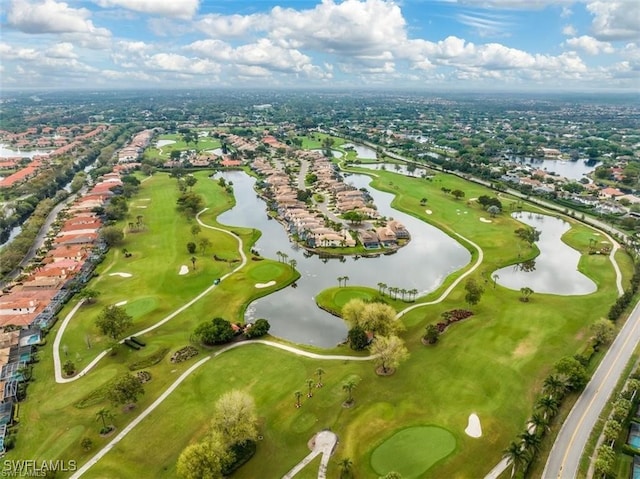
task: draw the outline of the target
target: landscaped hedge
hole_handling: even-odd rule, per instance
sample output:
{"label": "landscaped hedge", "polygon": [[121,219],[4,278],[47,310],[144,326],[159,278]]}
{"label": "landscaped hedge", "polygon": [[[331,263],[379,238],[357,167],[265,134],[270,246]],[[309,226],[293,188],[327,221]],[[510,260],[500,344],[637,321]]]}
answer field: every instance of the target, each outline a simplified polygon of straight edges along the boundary
{"label": "landscaped hedge", "polygon": [[131,371],[135,371],[141,369],[152,366],[159,363],[166,355],[169,351],[169,348],[163,348],[149,356],[142,359],[133,363],[128,366]]}
{"label": "landscaped hedge", "polygon": [[224,476],[229,476],[252,458],[256,451],[256,442],[248,439],[247,441],[231,446],[230,451],[232,453],[234,460],[233,462],[223,467],[222,472]]}

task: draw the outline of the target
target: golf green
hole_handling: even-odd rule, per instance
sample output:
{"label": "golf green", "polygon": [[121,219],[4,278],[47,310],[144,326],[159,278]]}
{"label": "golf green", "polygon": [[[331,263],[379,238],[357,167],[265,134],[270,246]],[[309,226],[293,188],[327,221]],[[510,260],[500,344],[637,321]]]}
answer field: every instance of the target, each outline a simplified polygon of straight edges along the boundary
{"label": "golf green", "polygon": [[248,271],[248,276],[255,280],[259,282],[265,282],[277,279],[283,273],[283,269],[290,267],[287,265],[270,262],[264,262]]}
{"label": "golf green", "polygon": [[419,426],[404,429],[396,433],[386,440],[375,449],[371,456],[371,465],[377,474],[384,475],[392,471],[400,473],[404,479],[418,478],[433,465],[453,452],[456,446],[455,437],[447,430],[436,426]]}

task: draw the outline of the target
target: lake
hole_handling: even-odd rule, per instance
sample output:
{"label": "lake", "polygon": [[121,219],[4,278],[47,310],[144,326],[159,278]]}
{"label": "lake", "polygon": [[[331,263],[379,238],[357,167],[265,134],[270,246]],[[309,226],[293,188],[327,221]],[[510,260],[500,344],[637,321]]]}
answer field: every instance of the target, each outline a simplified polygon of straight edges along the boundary
{"label": "lake", "polygon": [[360,144],[346,143],[340,146],[346,150],[351,149],[355,151],[358,158],[365,159],[377,159],[377,154],[376,150],[366,146]]}
{"label": "lake", "polygon": [[221,175],[233,184],[237,204],[230,210],[219,216],[218,220],[223,224],[252,227],[262,231],[262,235],[255,247],[262,256],[278,260],[276,252],[281,251],[297,261],[296,268],[301,275],[296,288],[288,287],[252,302],[247,309],[244,320],[252,321],[259,317],[269,319],[272,334],[297,343],[326,347],[332,347],[346,339],[347,327],[344,321],[318,308],[315,304],[315,296],[328,287],[338,286],[337,277],[349,276],[348,285],[363,285],[378,289],[377,283],[382,282],[389,286],[407,289],[417,289],[422,295],[437,289],[449,275],[468,264],[471,258],[470,253],[457,242],[436,228],[413,217],[397,211],[390,206],[393,195],[376,190],[368,186],[370,179],[367,175],[351,175],[345,180],[357,187],[368,187],[380,213],[401,221],[411,234],[411,241],[394,254],[372,258],[345,256],[343,260],[335,259],[322,259],[316,255],[305,256],[306,251],[290,241],[282,225],[275,220],[268,220],[264,202],[257,197],[253,187],[256,180],[241,172],[226,172]]}
{"label": "lake", "polygon": [[[586,276],[578,271],[578,263],[581,256],[580,252],[570,247],[561,240],[562,235],[570,229],[570,224],[564,220],[551,216],[522,212],[511,215],[525,224],[535,228],[541,232],[540,239],[536,244],[541,252],[534,260],[536,268],[528,272],[518,265],[513,265],[500,269],[493,273],[498,275],[497,283],[510,289],[519,290],[524,287],[529,287],[535,292],[562,295],[584,295],[592,293],[598,290],[596,284]],[[520,243],[523,253],[528,252],[528,245],[514,236],[514,240]]]}

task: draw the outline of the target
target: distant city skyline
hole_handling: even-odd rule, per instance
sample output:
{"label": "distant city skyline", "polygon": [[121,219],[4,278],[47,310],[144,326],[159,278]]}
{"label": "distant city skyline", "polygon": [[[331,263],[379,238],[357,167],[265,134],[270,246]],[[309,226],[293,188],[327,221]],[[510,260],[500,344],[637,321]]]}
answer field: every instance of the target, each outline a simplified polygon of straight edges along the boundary
{"label": "distant city skyline", "polygon": [[279,1],[153,0],[9,0],[0,5],[0,89],[50,88],[63,89],[145,88],[155,89],[176,88],[389,88],[472,90],[640,91],[640,8],[633,0],[407,0],[395,2],[383,0],[285,0]]}

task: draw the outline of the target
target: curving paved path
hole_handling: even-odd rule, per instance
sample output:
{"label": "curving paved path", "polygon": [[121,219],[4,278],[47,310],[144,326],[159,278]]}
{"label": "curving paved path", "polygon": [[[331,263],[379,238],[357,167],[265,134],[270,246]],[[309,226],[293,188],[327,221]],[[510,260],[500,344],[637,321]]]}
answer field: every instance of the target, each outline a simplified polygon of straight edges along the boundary
{"label": "curving paved path", "polygon": [[303,469],[317,456],[322,454],[321,461],[318,471],[317,479],[325,479],[329,459],[338,441],[336,434],[328,430],[323,430],[315,435],[313,448],[311,452],[284,476],[282,479],[291,479]]}
{"label": "curving paved path", "polygon": [[[173,383],[150,405],[139,415],[133,420],[116,436],[71,476],[71,479],[79,478],[103,457],[130,432],[151,413],[192,373],[209,360],[218,356],[226,352],[237,348],[255,344],[261,344],[284,350],[300,356],[315,359],[347,361],[367,361],[372,359],[376,356],[359,357],[340,355],[322,355],[306,351],[287,345],[267,340],[251,340],[232,344],[223,348],[209,356],[203,358],[181,374],[177,380]],[[324,449],[322,448],[317,453],[322,453]]]}
{"label": "curving paved path", "polygon": [[[72,382],[82,377],[94,367],[103,357],[107,355],[110,349],[103,351],[80,372],[75,376],[68,378],[63,377],[61,369],[61,362],[59,350],[59,346],[65,331],[68,324],[84,301],[80,301],[65,318],[55,337],[53,349],[55,377],[57,383],[67,383]],[[161,320],[147,328],[132,334],[134,336],[143,335],[158,328],[166,323],[201,299],[213,290],[217,285],[212,284],[201,293]],[[247,259],[243,249],[243,242],[241,238],[229,231],[203,223],[200,219],[200,215],[209,209],[205,208],[196,215],[196,219],[201,226],[224,233],[236,239],[238,243],[238,250],[242,260],[238,266],[228,273],[221,277],[221,281],[225,279],[239,270],[246,265]],[[124,339],[119,342],[124,343]]]}

